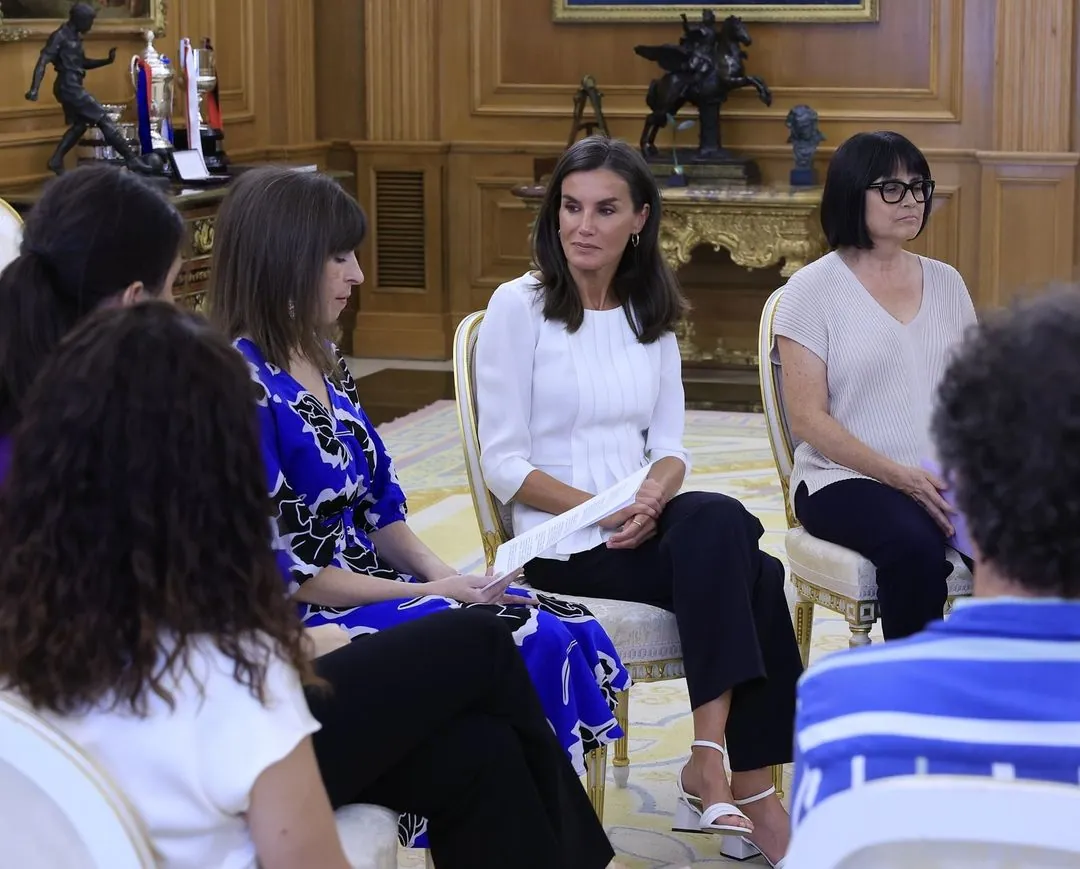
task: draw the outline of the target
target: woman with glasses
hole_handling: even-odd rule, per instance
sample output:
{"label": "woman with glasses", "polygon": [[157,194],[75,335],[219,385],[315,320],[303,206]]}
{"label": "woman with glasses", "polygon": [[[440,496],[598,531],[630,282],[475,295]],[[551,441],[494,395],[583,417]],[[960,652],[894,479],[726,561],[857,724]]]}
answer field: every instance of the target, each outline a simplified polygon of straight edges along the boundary
{"label": "woman with glasses", "polygon": [[931,213],[934,185],[926,158],[912,142],[895,132],[858,133],[838,147],[828,169],[820,216],[831,252],[791,276],[775,314],[773,361],[782,364],[785,408],[797,444],[791,486],[794,513],[810,534],[860,553],[875,565],[884,638],[908,637],[942,615],[951,565],[946,558],[946,541],[953,535],[953,511],[942,495],[946,484],[927,468],[933,461],[928,431],[933,400],[951,352],[977,318],[965,282],[952,266],[905,251],[905,246],[922,232]]}

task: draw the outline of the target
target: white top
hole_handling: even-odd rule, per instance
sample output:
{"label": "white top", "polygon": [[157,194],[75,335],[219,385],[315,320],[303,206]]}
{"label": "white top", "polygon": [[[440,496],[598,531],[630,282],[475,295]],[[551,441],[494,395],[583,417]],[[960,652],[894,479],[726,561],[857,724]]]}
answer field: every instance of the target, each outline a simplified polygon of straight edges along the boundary
{"label": "white top", "polygon": [[[685,416],[680,353],[673,332],[649,345],[639,343],[622,308],[605,311],[586,311],[581,329],[571,335],[562,323],[545,321],[535,279],[528,274],[499,286],[491,298],[479,332],[475,355],[475,370],[482,471],[493,495],[509,505],[528,474],[537,469],[579,490],[596,494],[662,457],[676,457],[689,466],[689,456],[682,444]],[[561,558],[596,547],[604,541],[600,529],[594,525],[569,536],[543,556]],[[513,502],[513,528],[517,535],[550,518],[548,514]]]}
{"label": "white top", "polygon": [[137,719],[128,707],[64,717],[41,711],[42,716],[87,752],[119,787],[145,824],[163,869],[255,869],[258,863],[245,816],[255,780],[265,769],[288,755],[304,738],[320,728],[308,709],[296,670],[275,655],[268,665],[265,685],[266,707],[233,677],[233,664],[209,640],[197,640],[191,648],[191,667],[203,685],[203,697],[188,673],[168,685],[176,704],[175,711],[153,693],[148,697],[148,716]]}
{"label": "white top", "polygon": [[[835,250],[801,269],[790,278],[779,301],[774,320],[774,335],[790,338],[814,353],[827,364],[828,412],[846,430],[874,450],[900,464],[915,466],[935,456],[930,436],[930,420],[937,389],[955,347],[959,344],[967,327],[976,322],[976,314],[964,281],[954,267],[922,256],[923,292],[921,307],[912,321],[905,326],[888,313],[867,291]],[[833,482],[866,476],[830,460],[804,441],[796,446],[790,489],[792,499],[800,483],[806,483],[810,495]],[[774,339],[772,362],[780,363]]]}

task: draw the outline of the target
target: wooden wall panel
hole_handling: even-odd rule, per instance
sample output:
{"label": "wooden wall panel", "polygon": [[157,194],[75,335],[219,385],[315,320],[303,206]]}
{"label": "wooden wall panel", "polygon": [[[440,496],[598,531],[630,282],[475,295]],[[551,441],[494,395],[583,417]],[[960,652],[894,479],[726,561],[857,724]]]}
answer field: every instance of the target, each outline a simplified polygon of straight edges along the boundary
{"label": "wooden wall panel", "polygon": [[366,121],[365,64],[364,37],[365,31],[364,4],[355,0],[316,0],[314,13],[316,31],[315,96],[319,138],[325,140],[360,140],[367,137]]}
{"label": "wooden wall panel", "polygon": [[[940,186],[936,213],[913,249],[954,264],[964,275],[980,308],[995,305],[1012,293],[1014,285],[1070,276],[1079,249],[1074,155],[1080,138],[1075,106],[1074,68],[1079,76],[1075,0],[882,0],[880,22],[855,25],[754,24],[747,68],[765,78],[775,95],[768,109],[749,90],[734,94],[723,112],[723,141],[758,161],[767,182],[783,182],[792,163],[783,120],[790,105],[804,101],[818,109],[827,139],[817,156],[821,176],[837,144],[858,131],[887,128],[902,131],[925,150]],[[438,90],[442,139],[449,144],[447,237],[450,322],[484,305],[493,287],[528,266],[527,211],[508,191],[530,178],[534,156],[559,153],[568,130],[572,95],[585,72],[597,76],[612,133],[636,142],[643,118],[645,89],[656,68],[633,55],[633,45],[677,39],[678,25],[553,24],[548,0],[446,0],[439,6],[443,22],[460,21],[466,26],[440,28],[441,82]],[[1023,206],[1025,231],[1043,239],[1038,245],[1018,244],[1009,224]],[[998,247],[992,258],[985,248],[992,241]]]}
{"label": "wooden wall panel", "polygon": [[1020,152],[1064,152],[1069,150],[1075,93],[1072,77],[1075,0],[997,0],[997,45],[995,142],[998,150]]}
{"label": "wooden wall panel", "polygon": [[[430,141],[439,139],[439,101],[447,82],[440,83],[439,54],[436,50],[443,13],[460,4],[453,2],[435,2],[431,0],[393,0],[393,2],[368,2],[365,15],[365,75],[370,88],[366,122],[369,137],[374,140],[413,141]],[[452,13],[447,20],[454,23],[451,29],[461,30]]]}
{"label": "wooden wall panel", "polygon": [[1074,230],[1077,155],[1047,156],[1038,162],[1030,155],[1020,159],[1013,153],[983,153],[978,156],[982,164],[981,301],[988,305],[1006,304],[1015,297],[1033,293],[1050,283],[1075,277]]}
{"label": "wooden wall panel", "polygon": [[[359,309],[353,331],[353,353],[370,357],[446,359],[446,336],[452,329],[445,290],[446,264],[444,230],[448,209],[445,198],[445,148],[438,144],[415,143],[390,149],[380,145],[356,145],[357,195],[369,215],[369,235],[359,257],[366,279],[357,296]],[[418,187],[423,198],[414,196]],[[419,273],[420,281],[410,280]]]}
{"label": "wooden wall panel", "polygon": [[[938,124],[925,145],[943,147],[960,145],[967,129],[988,128],[991,121],[989,94],[984,86],[981,107],[969,98],[960,114],[966,73],[985,83],[993,73],[993,19],[986,15],[986,4],[970,0],[885,0],[878,23],[825,25],[755,24],[748,68],[771,84],[777,102],[766,109],[750,91],[736,92],[725,107],[730,142],[737,144],[776,141],[776,123],[795,102],[811,101],[826,122],[840,122],[840,131],[863,129],[869,124],[900,121]],[[606,115],[619,122],[619,135],[638,135],[646,90],[656,67],[633,54],[634,44],[674,40],[679,34],[678,23],[628,25],[554,24],[545,0],[449,0],[444,16],[464,19],[469,26],[443,29],[444,71],[457,79],[455,86],[443,89],[444,137],[451,140],[504,140],[516,128],[515,140],[557,141],[565,136],[569,104],[582,74],[595,75],[605,95]],[[973,51],[965,50],[969,39],[974,40]]]}
{"label": "wooden wall panel", "polygon": [[[509,191],[532,177],[532,159],[561,151],[569,128],[572,97],[582,74],[597,76],[613,134],[636,141],[641,131],[646,85],[658,70],[633,54],[633,45],[677,39],[679,24],[553,24],[550,0],[220,0],[171,0],[165,50],[173,52],[180,34],[213,37],[218,50],[228,152],[242,159],[305,159],[356,170],[360,200],[372,215],[373,239],[365,251],[368,274],[355,333],[359,346],[389,356],[446,357],[457,319],[484,305],[493,287],[527,268],[529,212]],[[926,151],[939,186],[938,208],[915,249],[957,265],[980,306],[993,305],[1045,279],[1072,278],[1080,241],[1080,194],[1076,180],[1080,119],[1076,104],[1080,35],[1079,0],[881,0],[879,23],[827,25],[753,23],[748,68],[768,81],[776,99],[767,109],[748,91],[735,93],[724,111],[724,143],[758,160],[766,182],[783,182],[792,163],[783,120],[790,106],[803,101],[818,109],[827,139],[817,155],[820,173],[839,142],[861,130],[889,128],[905,133]],[[37,181],[63,125],[59,110],[46,92],[35,106],[22,100],[39,45],[0,44],[0,187]],[[423,193],[423,286],[380,286],[376,246],[392,257],[393,210],[384,200],[382,220],[372,179],[378,171],[419,171]],[[90,74],[91,87],[102,100],[128,99],[131,89],[119,65]],[[115,39],[122,59],[140,48],[137,38]],[[694,274],[724,265],[695,257]],[[103,54],[111,41],[92,41]]]}
{"label": "wooden wall panel", "polygon": [[[821,177],[837,144],[858,130],[896,128],[924,147],[940,185],[939,208],[915,249],[957,265],[979,301],[981,170],[974,151],[992,141],[994,123],[995,18],[976,0],[883,0],[879,23],[862,25],[754,24],[748,66],[767,80],[775,95],[772,107],[764,107],[749,90],[735,93],[723,111],[723,141],[758,160],[766,182],[784,182],[792,163],[783,120],[791,105],[806,101],[818,110],[827,139],[817,157]],[[614,134],[636,142],[642,124],[645,89],[656,68],[633,54],[633,44],[677,39],[678,25],[553,24],[545,0],[452,0],[444,5],[443,18],[461,17],[469,26],[443,29],[440,44],[444,74],[440,91],[443,134],[451,143],[449,202],[454,203],[455,218],[447,223],[451,321],[484,305],[493,287],[527,267],[528,214],[508,191],[531,177],[534,156],[559,153],[568,129],[572,97],[582,73],[595,75],[604,94],[605,113]],[[467,220],[460,219],[459,202],[468,203]]]}

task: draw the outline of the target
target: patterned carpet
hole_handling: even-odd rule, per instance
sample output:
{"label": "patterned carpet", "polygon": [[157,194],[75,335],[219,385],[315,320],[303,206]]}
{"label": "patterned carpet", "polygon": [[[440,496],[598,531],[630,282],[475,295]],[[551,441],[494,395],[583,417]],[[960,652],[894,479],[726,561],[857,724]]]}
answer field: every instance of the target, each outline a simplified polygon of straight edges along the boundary
{"label": "patterned carpet", "polygon": [[[634,869],[676,869],[737,863],[719,855],[719,838],[671,833],[669,822],[675,806],[674,781],[691,739],[691,724],[685,680],[636,686],[631,691],[630,787],[621,791],[608,776],[604,824],[623,864]],[[399,475],[410,500],[410,524],[426,542],[452,564],[464,570],[483,568],[483,555],[466,480],[454,405],[448,401],[442,401],[379,428],[397,464]],[[761,415],[704,411],[687,411],[686,443],[693,455],[693,469],[686,488],[722,492],[738,498],[759,517],[766,529],[763,547],[782,558],[785,520],[780,488]],[[847,627],[840,617],[817,608],[811,660],[847,646]],[[423,867],[422,854],[402,850],[399,867]],[[743,865],[767,865],[759,858]],[[874,641],[881,641],[875,628]]]}

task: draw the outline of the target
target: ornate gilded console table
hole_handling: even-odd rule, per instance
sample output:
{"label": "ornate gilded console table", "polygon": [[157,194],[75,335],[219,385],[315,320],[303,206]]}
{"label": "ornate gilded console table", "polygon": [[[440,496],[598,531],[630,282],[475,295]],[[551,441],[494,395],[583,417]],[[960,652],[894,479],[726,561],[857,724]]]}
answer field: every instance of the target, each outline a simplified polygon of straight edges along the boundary
{"label": "ornate gilded console table", "polygon": [[[716,187],[661,188],[664,211],[660,229],[660,244],[665,258],[674,270],[689,262],[693,249],[700,245],[711,245],[715,251],[725,247],[735,263],[750,268],[767,268],[781,263],[781,275],[786,277],[826,252],[826,245],[817,217],[821,199],[821,187],[797,188],[777,186],[731,186]],[[536,210],[545,192],[544,185],[521,185],[511,192]]]}
{"label": "ornate gilded console table", "polygon": [[[754,186],[730,185],[710,187],[662,188],[663,213],[660,228],[660,245],[666,261],[676,270],[690,261],[694,249],[701,245],[727,249],[733,262],[750,269],[760,269],[780,265],[780,275],[787,277],[828,250],[818,217],[822,191],[820,187]],[[715,358],[713,353],[704,353],[694,345],[693,322],[688,322],[678,335],[684,359],[699,361]],[[522,185],[511,192],[537,210],[545,192],[544,185]],[[729,364],[756,365],[755,359],[719,360]]]}
{"label": "ornate gilded console table", "polygon": [[660,228],[660,243],[663,254],[671,267],[677,269],[689,262],[693,249],[700,245],[711,245],[715,251],[725,247],[734,263],[753,269],[770,267],[782,263],[780,272],[785,278],[826,252],[826,245],[818,220],[822,188],[801,188],[758,186],[730,186],[713,188],[666,188],[662,190],[664,212]]}

